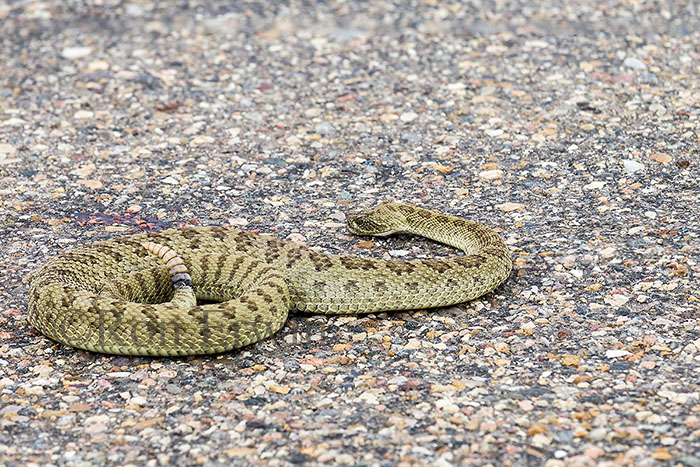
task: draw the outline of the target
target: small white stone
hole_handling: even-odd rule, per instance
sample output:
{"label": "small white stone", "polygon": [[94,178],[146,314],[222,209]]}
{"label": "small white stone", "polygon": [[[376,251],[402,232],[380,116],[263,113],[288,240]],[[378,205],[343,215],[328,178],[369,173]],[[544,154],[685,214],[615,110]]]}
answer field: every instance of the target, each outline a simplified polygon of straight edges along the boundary
{"label": "small white stone", "polygon": [[85,47],[80,46],[76,47],[67,47],[63,49],[62,54],[63,57],[69,59],[75,59],[84,57],[90,55],[92,51],[92,47]]}
{"label": "small white stone", "polygon": [[636,58],[632,57],[627,57],[624,61],[623,63],[626,67],[639,70],[646,70],[647,68],[646,64],[645,64],[640,60]]}
{"label": "small white stone", "polygon": [[26,123],[26,121],[20,118],[16,117],[13,117],[8,119],[1,122],[0,121],[0,125],[5,126],[18,126],[22,125]]}
{"label": "small white stone", "polygon": [[615,247],[608,247],[603,249],[599,252],[602,258],[611,258],[613,257],[616,250]]}
{"label": "small white stone", "polygon": [[328,122],[323,122],[315,126],[315,132],[324,135],[328,135],[332,134],[336,131],[332,124]]}
{"label": "small white stone", "polygon": [[0,157],[6,156],[12,154],[16,151],[15,147],[9,144],[4,143],[0,143]]}
{"label": "small white stone", "polygon": [[408,255],[410,252],[407,250],[390,250],[389,253],[391,256],[398,257],[402,257]]}
{"label": "small white stone", "polygon": [[450,91],[457,93],[464,92],[466,89],[466,84],[462,82],[454,82],[456,83],[451,83],[446,86],[446,88]]}
{"label": "small white stone", "polygon": [[531,442],[533,446],[538,447],[542,447],[550,445],[553,439],[551,436],[546,435],[542,433],[538,433],[531,438]]}
{"label": "small white stone", "polygon": [[62,416],[56,421],[56,425],[59,426],[68,426],[72,425],[75,421],[75,414],[68,414],[63,416]]}
{"label": "small white stone", "polygon": [[141,396],[133,396],[128,402],[135,405],[144,406],[147,404],[147,400],[145,397]]}
{"label": "small white stone", "polygon": [[608,304],[616,308],[622,307],[623,306],[629,301],[629,297],[620,294],[616,294],[609,297],[606,297],[604,301]]}
{"label": "small white stone", "polygon": [[447,398],[443,398],[435,402],[436,407],[441,409],[445,412],[450,413],[455,413],[459,410],[459,406],[454,403],[454,402]]}
{"label": "small white stone", "polygon": [[335,456],[335,458],[333,459],[336,464],[341,465],[349,465],[354,464],[356,463],[356,459],[350,454],[346,453],[342,453]]}
{"label": "small white stone", "polygon": [[110,67],[109,63],[103,60],[93,60],[88,66],[88,70],[92,72],[97,71],[104,71],[109,69]]}
{"label": "small white stone", "polygon": [[75,120],[76,119],[90,119],[94,117],[94,112],[87,110],[78,110],[74,115]]}
{"label": "small white stone", "polygon": [[606,182],[602,181],[594,181],[584,186],[583,188],[588,190],[599,189],[605,186]]}
{"label": "small white stone", "polygon": [[195,147],[210,144],[215,142],[215,138],[210,136],[205,135],[201,135],[195,137],[190,140],[189,145]]}
{"label": "small white stone", "polygon": [[392,384],[400,386],[405,384],[409,381],[407,377],[400,375],[396,375],[398,376],[394,376],[388,380],[388,384]]}
{"label": "small white stone", "polygon": [[346,214],[341,211],[335,211],[329,215],[329,218],[340,222],[344,222],[346,219]]}
{"label": "small white stone", "polygon": [[292,233],[287,236],[287,240],[294,242],[301,243],[306,243],[307,240],[305,236],[301,234],[297,233]]}
{"label": "small white stone", "polygon": [[305,109],[304,115],[309,118],[318,117],[321,113],[321,109],[317,108],[310,108],[306,110]]}
{"label": "small white stone", "polygon": [[182,131],[182,134],[190,136],[190,135],[194,135],[200,132],[202,128],[206,126],[206,122],[200,121],[191,125]]}
{"label": "small white stone", "polygon": [[228,220],[228,224],[232,226],[244,226],[248,224],[249,223],[247,219],[240,217],[236,217],[238,218],[229,218]]}
{"label": "small white stone", "polygon": [[375,405],[378,403],[377,396],[370,390],[366,390],[368,391],[363,392],[358,398],[368,404]]}
{"label": "small white stone", "polygon": [[644,214],[645,216],[651,219],[655,219],[657,217],[657,213],[654,211],[650,211],[652,210],[644,212]]}
{"label": "small white stone", "polygon": [[480,178],[487,180],[491,180],[499,178],[503,176],[504,174],[503,170],[498,169],[495,169],[491,170],[481,171],[479,174]]}
{"label": "small white stone", "polygon": [[610,350],[606,351],[605,356],[608,358],[616,358],[630,355],[632,354],[628,351],[620,349],[613,349],[615,350]]}
{"label": "small white stone", "polygon": [[418,114],[412,111],[408,111],[401,114],[400,119],[401,121],[406,122],[410,122],[414,120],[418,117]]}
{"label": "small white stone", "polygon": [[550,47],[550,45],[547,41],[536,39],[534,40],[529,40],[525,42],[525,46],[527,47],[538,48],[546,48]]}
{"label": "small white stone", "polygon": [[83,424],[86,426],[95,423],[105,423],[105,424],[110,422],[110,416],[108,415],[94,415],[89,417],[88,417],[84,420]]}
{"label": "small white stone", "polygon": [[681,393],[673,391],[667,390],[660,390],[657,394],[673,402],[681,404],[686,404],[691,398],[697,400],[698,398],[698,392],[686,393]]}
{"label": "small white stone", "polygon": [[638,171],[645,169],[645,165],[636,161],[627,159],[622,161],[623,163],[624,171],[628,173],[634,173]]}
{"label": "small white stone", "polygon": [[144,15],[145,11],[143,7],[134,3],[128,3],[125,7],[125,11],[127,15],[136,17],[140,17]]}
{"label": "small white stone", "polygon": [[650,105],[649,110],[651,112],[653,112],[658,115],[663,115],[667,113],[667,111],[666,107],[659,103],[654,103]]}
{"label": "small white stone", "polygon": [[658,414],[653,414],[646,418],[646,422],[654,425],[662,423],[665,419]]}
{"label": "small white stone", "polygon": [[519,203],[506,202],[506,203],[499,204],[495,206],[496,208],[505,212],[519,211],[524,209],[526,205]]}
{"label": "small white stone", "polygon": [[404,345],[404,350],[416,350],[421,348],[421,344],[420,340],[413,338],[415,339],[410,339],[408,343]]}
{"label": "small white stone", "polygon": [[485,129],[485,134],[492,137],[496,137],[501,135],[504,134],[504,130],[500,129],[487,129],[486,131]]}

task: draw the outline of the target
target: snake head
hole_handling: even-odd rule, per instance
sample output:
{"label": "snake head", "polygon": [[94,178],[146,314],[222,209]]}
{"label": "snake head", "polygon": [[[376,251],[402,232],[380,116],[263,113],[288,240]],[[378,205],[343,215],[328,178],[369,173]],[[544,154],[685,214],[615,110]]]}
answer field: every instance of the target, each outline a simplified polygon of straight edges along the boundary
{"label": "snake head", "polygon": [[351,217],[347,220],[347,224],[350,231],[357,235],[366,235],[385,236],[397,233],[402,233],[407,232],[407,219],[402,209],[402,205],[397,203],[384,203],[372,208],[363,210],[355,216]]}

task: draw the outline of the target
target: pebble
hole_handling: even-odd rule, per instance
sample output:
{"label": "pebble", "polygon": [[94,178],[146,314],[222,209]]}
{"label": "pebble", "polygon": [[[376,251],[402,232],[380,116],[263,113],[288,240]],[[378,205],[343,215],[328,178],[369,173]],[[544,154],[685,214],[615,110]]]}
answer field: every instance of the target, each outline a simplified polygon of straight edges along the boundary
{"label": "pebble", "polygon": [[108,62],[103,60],[94,60],[89,63],[87,68],[89,72],[105,71],[110,69],[110,66]]}
{"label": "pebble", "polygon": [[424,140],[421,136],[414,132],[405,132],[401,134],[401,140],[407,143],[416,144],[420,143]]}
{"label": "pebble", "polygon": [[314,118],[320,116],[322,112],[321,109],[317,108],[309,108],[304,111],[304,116],[308,117],[309,118]]}
{"label": "pebble", "polygon": [[335,220],[339,222],[345,222],[346,220],[346,214],[341,211],[335,211],[329,215],[329,218]]}
{"label": "pebble", "polygon": [[76,112],[75,111],[74,117],[75,119],[80,120],[92,119],[94,116],[94,112],[86,110],[80,110]]}
{"label": "pebble", "polygon": [[490,170],[482,171],[479,173],[479,177],[486,180],[492,180],[503,177],[504,173],[504,171],[497,169],[493,169],[495,170]]}
{"label": "pebble", "polygon": [[629,297],[619,294],[615,294],[604,299],[605,303],[609,304],[615,308],[619,308],[625,305],[629,301]]}
{"label": "pebble", "polygon": [[626,57],[623,63],[626,67],[638,70],[646,70],[648,66],[638,59],[633,57]]}
{"label": "pebble", "polygon": [[147,405],[148,402],[146,398],[142,396],[134,396],[129,399],[129,403],[132,404],[136,405],[143,406]]}
{"label": "pebble", "polygon": [[61,55],[65,58],[70,59],[76,59],[86,57],[92,53],[92,48],[84,46],[76,46],[74,47],[65,47],[62,51]]}
{"label": "pebble", "polygon": [[632,354],[628,351],[624,350],[609,350],[605,352],[605,356],[608,358],[615,358],[627,356]]}
{"label": "pebble", "polygon": [[211,144],[215,142],[216,140],[214,137],[206,135],[199,135],[194,137],[190,140],[189,145],[193,147],[197,147]]}
{"label": "pebble", "polygon": [[15,153],[16,149],[15,147],[9,144],[4,143],[0,143],[0,157],[4,158],[11,154]]}
{"label": "pebble", "polygon": [[418,114],[414,112],[410,111],[409,111],[402,113],[399,118],[403,122],[411,122],[417,118]]}
{"label": "pebble", "polygon": [[519,203],[505,202],[507,203],[502,203],[495,206],[496,208],[505,212],[519,211],[524,209],[526,205]]}
{"label": "pebble", "polygon": [[599,190],[605,186],[607,182],[601,181],[595,181],[585,185],[583,188],[587,190]]}
{"label": "pebble", "polygon": [[612,246],[601,249],[599,252],[601,258],[605,259],[609,259],[614,257],[617,250],[617,248],[613,246]]}
{"label": "pebble", "polygon": [[634,173],[642,170],[645,168],[644,164],[638,162],[633,160],[631,160],[625,159],[627,160],[623,160],[623,164],[625,172],[630,173]]}
{"label": "pebble", "polygon": [[315,132],[324,135],[330,135],[336,132],[336,130],[332,124],[328,122],[323,122],[315,126]]}
{"label": "pebble", "polygon": [[0,121],[0,125],[3,126],[21,126],[25,124],[26,122],[25,120],[17,117],[13,117],[5,120]]}
{"label": "pebble", "polygon": [[175,384],[167,384],[165,387],[166,391],[167,391],[172,394],[179,394],[182,392],[182,388],[179,386]]}
{"label": "pebble", "polygon": [[76,415],[74,414],[67,414],[58,418],[55,422],[57,426],[62,427],[69,427],[75,424],[76,419]]}

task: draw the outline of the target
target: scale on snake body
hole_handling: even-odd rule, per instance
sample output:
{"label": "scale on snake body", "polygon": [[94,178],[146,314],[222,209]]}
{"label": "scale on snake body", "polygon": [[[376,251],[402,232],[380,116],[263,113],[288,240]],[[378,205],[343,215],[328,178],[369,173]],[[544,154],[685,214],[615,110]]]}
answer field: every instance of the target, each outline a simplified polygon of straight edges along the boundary
{"label": "scale on snake body", "polygon": [[464,256],[438,260],[387,260],[319,254],[303,245],[238,230],[212,226],[166,230],[120,237],[64,252],[37,272],[30,285],[29,320],[32,326],[51,339],[80,349],[111,354],[173,356],[219,353],[254,343],[271,335],[282,327],[290,310],[330,314],[360,314],[447,306],[470,301],[493,290],[509,276],[512,266],[511,253],[503,241],[494,231],[479,223],[405,204],[384,203],[347,220],[350,231],[359,235],[414,234],[463,250]]}

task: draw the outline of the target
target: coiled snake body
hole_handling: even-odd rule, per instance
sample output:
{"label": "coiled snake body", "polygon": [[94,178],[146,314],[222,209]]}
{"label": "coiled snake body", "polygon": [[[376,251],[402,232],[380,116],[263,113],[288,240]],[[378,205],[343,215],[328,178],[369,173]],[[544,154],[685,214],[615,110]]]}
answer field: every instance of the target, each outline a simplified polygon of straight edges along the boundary
{"label": "coiled snake body", "polygon": [[491,291],[508,277],[513,263],[509,250],[498,234],[478,223],[404,204],[387,202],[347,220],[350,231],[362,235],[383,235],[405,233],[423,236],[461,249],[466,255],[442,260],[383,260],[319,254],[302,245],[238,230],[219,227],[197,227],[136,234],[100,242],[87,247],[64,252],[37,272],[31,283],[29,298],[29,321],[38,331],[55,340],[78,348],[105,353],[132,355],[191,355],[223,352],[259,341],[276,332],[285,322],[289,310],[331,314],[353,314],[447,306],[471,300]]}

